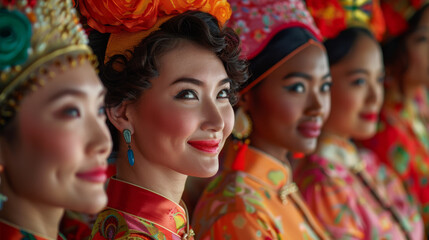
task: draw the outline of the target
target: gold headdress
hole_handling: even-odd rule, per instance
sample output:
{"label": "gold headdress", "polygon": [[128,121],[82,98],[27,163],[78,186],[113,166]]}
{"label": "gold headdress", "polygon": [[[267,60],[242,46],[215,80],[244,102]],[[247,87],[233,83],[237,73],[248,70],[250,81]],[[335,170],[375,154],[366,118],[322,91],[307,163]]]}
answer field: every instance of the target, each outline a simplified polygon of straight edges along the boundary
{"label": "gold headdress", "polygon": [[17,109],[19,102],[28,90],[34,90],[43,85],[46,80],[53,77],[53,73],[46,70],[51,63],[63,69],[84,62],[85,59],[91,61],[95,66],[96,60],[87,44],[88,40],[78,19],[71,0],[0,0],[0,127],[4,126],[14,115]]}

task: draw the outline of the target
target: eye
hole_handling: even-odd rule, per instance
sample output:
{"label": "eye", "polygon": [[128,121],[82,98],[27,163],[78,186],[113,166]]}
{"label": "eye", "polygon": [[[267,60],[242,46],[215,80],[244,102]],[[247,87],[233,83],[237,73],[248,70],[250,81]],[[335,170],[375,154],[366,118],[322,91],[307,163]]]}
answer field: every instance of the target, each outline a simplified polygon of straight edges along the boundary
{"label": "eye", "polygon": [[80,112],[78,108],[74,107],[68,107],[64,109],[61,112],[62,116],[63,116],[67,118],[76,118],[80,117]]}
{"label": "eye", "polygon": [[382,84],[384,83],[385,79],[384,75],[383,77],[379,77],[377,81]]}
{"label": "eye", "polygon": [[360,86],[365,84],[366,82],[366,80],[362,78],[359,78],[353,81],[352,82],[351,84],[355,86]]}
{"label": "eye", "polygon": [[305,92],[305,88],[304,84],[300,83],[296,83],[288,86],[283,87],[288,91],[291,92],[301,93]]}
{"label": "eye", "polygon": [[176,99],[191,100],[195,99],[198,100],[198,98],[197,94],[194,90],[186,89],[181,91],[175,96]]}
{"label": "eye", "polygon": [[331,86],[332,86],[332,82],[327,82],[323,84],[322,84],[321,88],[321,92],[330,92]]}
{"label": "eye", "polygon": [[425,36],[419,36],[416,38],[416,42],[419,43],[427,42],[428,38]]}
{"label": "eye", "polygon": [[230,97],[231,91],[230,89],[222,89],[218,94],[217,98],[224,99],[226,99]]}
{"label": "eye", "polygon": [[101,106],[100,108],[99,106],[98,113],[98,114],[104,116],[105,114],[105,106]]}

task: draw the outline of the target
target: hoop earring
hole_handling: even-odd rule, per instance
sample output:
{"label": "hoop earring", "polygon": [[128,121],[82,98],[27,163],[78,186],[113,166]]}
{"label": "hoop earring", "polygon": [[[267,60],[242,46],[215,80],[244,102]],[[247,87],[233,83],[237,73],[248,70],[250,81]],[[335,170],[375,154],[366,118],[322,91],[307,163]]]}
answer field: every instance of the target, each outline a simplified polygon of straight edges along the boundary
{"label": "hoop earring", "polygon": [[131,148],[131,144],[130,146],[131,140],[131,131],[129,129],[125,129],[123,132],[123,134],[125,141],[128,145],[128,152],[127,150],[128,160],[130,165],[133,166],[135,161],[134,156],[134,154]]}
{"label": "hoop earring", "polygon": [[[0,193],[0,210],[4,209],[3,208],[3,203],[7,201],[8,199],[6,195]],[[1,164],[0,167],[0,173],[2,173],[4,168]],[[1,183],[1,175],[0,177],[0,185]]]}
{"label": "hoop earring", "polygon": [[232,135],[237,139],[243,141],[249,137],[252,131],[252,122],[248,114],[240,107],[237,111],[235,115],[235,123],[232,131]]}

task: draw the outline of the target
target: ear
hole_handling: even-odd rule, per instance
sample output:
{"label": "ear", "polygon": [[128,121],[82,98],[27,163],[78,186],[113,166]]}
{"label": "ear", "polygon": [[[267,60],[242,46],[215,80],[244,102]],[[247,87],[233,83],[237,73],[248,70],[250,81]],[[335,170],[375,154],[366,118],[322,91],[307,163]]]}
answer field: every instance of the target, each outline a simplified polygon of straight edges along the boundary
{"label": "ear", "polygon": [[131,122],[129,117],[132,107],[132,105],[130,101],[123,101],[122,103],[117,106],[109,108],[106,109],[106,113],[109,120],[115,127],[118,131],[123,132],[123,130],[128,129],[130,130],[132,135],[134,132],[134,130],[132,122]]}

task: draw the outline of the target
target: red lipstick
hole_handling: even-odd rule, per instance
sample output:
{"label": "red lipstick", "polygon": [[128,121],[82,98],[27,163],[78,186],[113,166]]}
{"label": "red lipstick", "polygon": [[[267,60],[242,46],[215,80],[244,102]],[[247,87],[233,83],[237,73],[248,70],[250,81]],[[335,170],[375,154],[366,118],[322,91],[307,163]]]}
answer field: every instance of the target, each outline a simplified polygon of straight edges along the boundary
{"label": "red lipstick", "polygon": [[104,183],[107,179],[107,167],[97,167],[93,169],[85,172],[81,172],[76,174],[77,177],[83,180],[96,183]]}
{"label": "red lipstick", "polygon": [[365,120],[368,121],[372,122],[376,122],[378,119],[378,113],[372,112],[368,113],[364,113],[360,114],[360,117]]}
{"label": "red lipstick", "polygon": [[193,147],[201,151],[209,153],[216,153],[218,152],[220,140],[199,140],[195,141],[188,141],[188,145],[189,144]]}
{"label": "red lipstick", "polygon": [[316,122],[304,122],[298,125],[298,130],[304,137],[311,138],[317,138],[321,133],[321,124]]}

